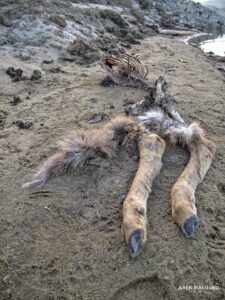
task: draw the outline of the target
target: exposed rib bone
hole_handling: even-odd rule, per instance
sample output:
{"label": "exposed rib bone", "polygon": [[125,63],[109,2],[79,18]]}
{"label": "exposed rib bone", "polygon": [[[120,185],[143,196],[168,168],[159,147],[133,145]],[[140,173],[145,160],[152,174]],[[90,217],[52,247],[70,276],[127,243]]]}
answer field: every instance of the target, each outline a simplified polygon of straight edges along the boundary
{"label": "exposed rib bone", "polygon": [[118,57],[112,55],[106,56],[103,60],[103,68],[107,70],[108,73],[110,78],[116,83],[120,85],[128,86],[145,89],[149,87],[149,82],[146,78],[148,73],[148,69],[141,63],[137,57],[132,56],[128,54],[124,54]]}
{"label": "exposed rib bone", "polygon": [[176,223],[180,225],[183,231],[186,236],[191,236],[194,234],[196,227],[198,223],[197,210],[195,204],[195,192],[198,184],[202,182],[211,164],[213,158],[215,154],[216,148],[215,144],[211,141],[203,137],[201,140],[196,140],[195,142],[191,142],[188,146],[191,154],[190,159],[186,167],[179,178],[173,186],[171,192],[172,210],[172,214],[174,219]]}
{"label": "exposed rib bone", "polygon": [[154,179],[159,172],[162,166],[161,158],[164,152],[165,148],[165,141],[155,134],[149,134],[142,139],[139,144],[139,149],[140,157],[139,166],[131,187],[123,205],[123,218],[122,231],[128,244],[130,253],[132,257],[136,257],[141,251],[143,246],[147,239],[147,201],[152,185]]}
{"label": "exposed rib bone", "polygon": [[135,104],[129,108],[126,112],[128,114],[134,116],[138,115],[148,110],[154,105],[161,107],[168,113],[170,117],[179,122],[184,123],[182,118],[176,109],[175,102],[175,98],[171,95],[168,92],[167,84],[163,76],[160,76],[153,87],[150,82],[147,78],[148,71],[146,67],[136,57],[126,54],[117,57],[110,55],[105,57],[103,61],[103,68],[107,70],[109,77],[116,83],[120,85],[128,86],[145,89],[149,92],[148,93],[145,98],[145,99]]}

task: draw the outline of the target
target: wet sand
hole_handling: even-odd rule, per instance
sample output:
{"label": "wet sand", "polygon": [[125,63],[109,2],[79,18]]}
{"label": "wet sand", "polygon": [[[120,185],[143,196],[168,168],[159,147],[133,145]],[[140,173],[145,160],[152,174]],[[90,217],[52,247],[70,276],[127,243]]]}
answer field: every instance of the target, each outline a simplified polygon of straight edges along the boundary
{"label": "wet sand", "polygon": [[[82,171],[52,179],[42,188],[24,191],[21,186],[44,160],[48,156],[54,152],[56,141],[66,133],[75,128],[89,129],[102,126],[102,123],[89,125],[88,120],[95,113],[104,112],[110,118],[123,113],[125,99],[136,101],[143,99],[145,92],[117,86],[103,87],[99,85],[105,74],[98,63],[85,68],[70,62],[55,62],[42,66],[42,78],[37,81],[26,81],[12,82],[4,70],[0,70],[0,171],[1,175],[0,228],[0,299],[140,299],[224,299],[225,295],[225,162],[224,158],[225,152],[225,94],[224,75],[218,71],[213,62],[207,59],[199,49],[187,45],[176,39],[157,36],[145,40],[133,50],[143,55],[143,60],[149,67],[149,77],[153,82],[159,75],[164,75],[177,102],[178,110],[187,122],[197,121],[201,122],[209,137],[217,144],[217,153],[212,165],[202,184],[197,188],[196,199],[200,223],[195,236],[188,239],[184,237],[172,219],[170,203],[170,189],[188,161],[188,152],[184,149],[167,145],[162,171],[155,181],[148,203],[148,240],[144,250],[137,259],[130,259],[127,248],[120,233],[122,218],[122,205],[137,168],[137,157],[131,157],[126,153],[121,153],[120,157],[109,162],[103,160],[97,165],[86,166]],[[38,67],[18,60],[15,65],[25,71],[24,75],[30,76],[32,70]],[[20,97],[20,103],[12,105],[13,97]],[[206,290],[207,287],[218,286],[214,291]],[[201,291],[193,290],[195,286],[205,288]],[[7,69],[9,59],[2,63]],[[30,125],[25,130],[21,123]],[[181,290],[185,286],[188,290]]]}

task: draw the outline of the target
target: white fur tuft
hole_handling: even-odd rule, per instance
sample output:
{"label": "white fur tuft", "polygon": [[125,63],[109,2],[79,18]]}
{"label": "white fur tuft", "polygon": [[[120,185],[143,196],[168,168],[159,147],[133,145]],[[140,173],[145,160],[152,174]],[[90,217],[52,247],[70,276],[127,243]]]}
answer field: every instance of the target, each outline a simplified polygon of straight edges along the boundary
{"label": "white fur tuft", "polygon": [[138,120],[143,124],[147,125],[152,123],[153,122],[157,122],[161,123],[162,122],[164,118],[164,114],[162,110],[158,109],[154,109],[150,111],[149,111],[144,114],[137,117]]}

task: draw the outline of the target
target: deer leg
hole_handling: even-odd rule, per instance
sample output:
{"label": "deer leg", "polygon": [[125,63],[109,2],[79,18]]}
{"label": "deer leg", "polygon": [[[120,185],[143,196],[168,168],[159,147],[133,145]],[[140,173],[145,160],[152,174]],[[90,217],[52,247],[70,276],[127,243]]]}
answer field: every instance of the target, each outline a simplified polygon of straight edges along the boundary
{"label": "deer leg", "polygon": [[142,250],[143,246],[147,239],[147,201],[152,185],[154,179],[159,172],[162,166],[161,158],[165,150],[165,144],[164,140],[155,134],[150,134],[143,137],[139,144],[140,161],[138,169],[128,194],[123,204],[123,217],[122,232],[128,245],[131,257],[136,257]]}
{"label": "deer leg", "polygon": [[198,224],[199,220],[197,214],[197,210],[195,204],[195,192],[198,184],[202,182],[207,172],[210,167],[212,160],[215,154],[216,148],[215,144],[211,141],[204,138],[189,145],[190,153],[190,158],[188,163],[181,175],[173,186],[171,193],[172,211],[172,215],[175,221],[181,228],[185,236],[189,237],[193,235]]}

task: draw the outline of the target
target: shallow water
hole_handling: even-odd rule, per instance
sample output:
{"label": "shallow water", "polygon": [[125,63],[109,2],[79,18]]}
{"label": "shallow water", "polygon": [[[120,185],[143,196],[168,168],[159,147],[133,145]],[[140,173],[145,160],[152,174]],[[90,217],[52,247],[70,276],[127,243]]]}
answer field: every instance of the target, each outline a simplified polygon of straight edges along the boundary
{"label": "shallow water", "polygon": [[224,56],[225,56],[225,35],[224,35],[211,39],[210,39],[200,42],[199,46],[203,51],[207,53],[208,52],[212,52],[217,55]]}
{"label": "shallow water", "polygon": [[214,34],[200,33],[202,34],[198,34],[192,37],[188,37],[188,38],[184,40],[184,42],[190,44],[194,44],[201,48],[205,53],[212,52],[216,55],[223,56],[225,56],[225,35],[221,35],[219,36]]}

